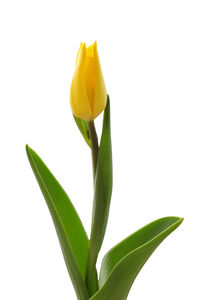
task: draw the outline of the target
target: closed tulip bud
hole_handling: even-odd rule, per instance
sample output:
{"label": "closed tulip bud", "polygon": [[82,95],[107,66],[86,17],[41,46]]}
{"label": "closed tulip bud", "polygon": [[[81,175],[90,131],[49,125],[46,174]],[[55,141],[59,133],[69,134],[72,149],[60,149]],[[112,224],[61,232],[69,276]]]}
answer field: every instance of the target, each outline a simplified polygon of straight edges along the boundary
{"label": "closed tulip bud", "polygon": [[70,99],[72,111],[75,116],[82,119],[86,121],[94,120],[105,108],[107,100],[107,94],[103,76],[101,68],[98,54],[97,49],[97,44],[96,42],[87,48],[85,43],[81,43],[79,51],[77,56],[74,74],[71,85],[70,95]]}

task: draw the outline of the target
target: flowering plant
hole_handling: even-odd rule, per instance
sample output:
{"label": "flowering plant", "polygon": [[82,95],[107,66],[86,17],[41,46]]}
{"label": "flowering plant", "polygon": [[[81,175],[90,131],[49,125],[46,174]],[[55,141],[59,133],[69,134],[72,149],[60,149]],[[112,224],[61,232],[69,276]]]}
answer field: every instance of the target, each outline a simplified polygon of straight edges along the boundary
{"label": "flowering plant", "polygon": [[[50,171],[38,155],[27,144],[26,148],[29,161],[42,192],[52,217],[69,274],[71,278],[78,300],[103,300],[107,299],[120,300],[126,299],[130,289],[137,275],[145,263],[154,251],[163,240],[180,225],[183,219],[178,217],[167,217],[159,219],[145,226],[131,235],[111,249],[104,257],[102,262],[99,276],[97,275],[96,264],[99,252],[101,248],[105,233],[108,219],[112,190],[112,156],[111,139],[110,116],[110,102],[106,90],[97,50],[96,42],[87,48],[85,44],[81,44],[77,57],[75,70],[71,85],[70,96],[71,106],[75,121],[85,141],[91,149],[93,166],[94,190],[92,223],[90,238],[87,235],[80,219],[75,209],[68,196]],[[104,114],[101,138],[99,144],[95,128],[94,119],[104,110]]]}

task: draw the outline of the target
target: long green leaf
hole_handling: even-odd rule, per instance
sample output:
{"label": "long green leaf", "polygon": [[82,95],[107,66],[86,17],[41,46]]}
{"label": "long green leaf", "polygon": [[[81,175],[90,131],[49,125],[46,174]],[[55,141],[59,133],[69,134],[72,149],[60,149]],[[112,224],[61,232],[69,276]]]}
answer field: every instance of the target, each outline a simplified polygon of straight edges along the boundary
{"label": "long green leaf", "polygon": [[111,139],[110,116],[110,102],[108,97],[107,105],[104,114],[103,127],[98,156],[97,166],[96,173],[94,189],[94,199],[93,216],[92,225],[91,238],[90,242],[94,244],[96,252],[100,250],[104,236],[107,224],[109,212],[112,190],[112,152]]}
{"label": "long green leaf", "polygon": [[147,225],[124,240],[109,251],[105,256],[102,263],[99,282],[100,288],[98,292],[94,296],[89,299],[93,300],[103,300],[107,299],[124,300],[126,299],[133,282],[141,269],[145,263],[154,251],[163,240],[180,225],[183,219],[176,217],[167,217],[155,221]]}
{"label": "long green leaf", "polygon": [[83,137],[85,141],[88,145],[90,148],[91,146],[91,141],[90,139],[88,126],[87,122],[79,118],[74,115],[73,116],[77,126]]}
{"label": "long green leaf", "polygon": [[102,132],[98,156],[94,187],[94,194],[93,211],[91,233],[88,262],[87,278],[88,288],[91,284],[94,275],[96,260],[102,244],[107,224],[109,212],[110,203],[112,191],[112,153],[111,140],[110,117],[110,102],[108,97],[107,101],[107,105],[105,109],[104,116]]}
{"label": "long green leaf", "polygon": [[37,154],[27,145],[26,149],[29,161],[39,185],[43,194],[52,217],[59,240],[65,261],[77,295],[78,299],[83,300],[88,300],[88,294],[84,280],[85,278],[86,266],[88,254],[88,239],[85,231],[76,211],[67,195],[58,182]]}

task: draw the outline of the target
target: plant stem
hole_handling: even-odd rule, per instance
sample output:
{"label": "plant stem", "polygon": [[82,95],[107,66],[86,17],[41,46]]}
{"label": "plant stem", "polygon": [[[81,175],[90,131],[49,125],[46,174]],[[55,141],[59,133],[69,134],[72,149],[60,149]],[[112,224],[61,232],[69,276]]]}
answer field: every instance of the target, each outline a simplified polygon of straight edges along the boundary
{"label": "plant stem", "polygon": [[87,264],[86,275],[86,284],[89,296],[90,297],[91,297],[97,292],[99,287],[98,286],[98,277],[96,269],[96,255],[94,258],[94,252],[91,246],[90,241],[89,243],[88,260]]}
{"label": "plant stem", "polygon": [[99,146],[98,145],[98,139],[94,123],[94,121],[90,121],[88,122],[88,126],[91,142],[91,152],[92,156],[93,172],[93,179],[95,179],[96,170],[98,155]]}
{"label": "plant stem", "polygon": [[[90,242],[89,243],[88,258],[86,274],[86,283],[88,291],[90,298],[98,289],[98,282],[96,269],[95,264],[96,264],[96,260],[93,256],[93,250],[92,250]],[[89,133],[91,141],[91,152],[92,156],[93,174],[93,184],[95,180],[95,179],[97,163],[99,147],[98,144],[98,139],[94,123],[94,121],[89,121],[88,124]]]}

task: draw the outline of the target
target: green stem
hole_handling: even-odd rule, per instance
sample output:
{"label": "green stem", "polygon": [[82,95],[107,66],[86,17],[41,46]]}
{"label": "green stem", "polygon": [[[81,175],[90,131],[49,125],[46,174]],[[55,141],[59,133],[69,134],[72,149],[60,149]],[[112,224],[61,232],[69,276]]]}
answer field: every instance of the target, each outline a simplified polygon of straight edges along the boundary
{"label": "green stem", "polygon": [[[91,247],[91,243],[89,242],[88,258],[86,274],[86,283],[88,291],[90,298],[98,289],[98,282],[96,268],[96,258],[93,257],[94,252],[92,248]],[[91,152],[92,156],[93,174],[93,180],[95,180],[96,171],[98,155],[99,148],[98,143],[98,139],[94,123],[94,121],[89,121],[88,124],[89,133],[91,141]]]}
{"label": "green stem", "polygon": [[96,268],[96,259],[97,261],[96,255],[94,258],[94,251],[91,247],[91,243],[89,243],[89,248],[88,257],[86,273],[86,284],[89,296],[90,297],[91,297],[97,292],[99,287],[98,286],[98,278]]}
{"label": "green stem", "polygon": [[91,142],[91,152],[92,156],[93,170],[93,178],[95,179],[96,170],[98,155],[99,146],[98,145],[98,139],[94,123],[94,121],[90,121],[88,122],[88,126]]}

